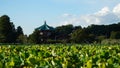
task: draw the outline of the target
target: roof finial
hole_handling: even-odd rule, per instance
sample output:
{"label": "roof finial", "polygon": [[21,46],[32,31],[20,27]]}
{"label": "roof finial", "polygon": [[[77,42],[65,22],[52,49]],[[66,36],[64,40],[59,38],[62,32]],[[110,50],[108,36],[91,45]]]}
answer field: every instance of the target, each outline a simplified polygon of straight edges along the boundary
{"label": "roof finial", "polygon": [[45,26],[46,24],[46,19],[44,22]]}

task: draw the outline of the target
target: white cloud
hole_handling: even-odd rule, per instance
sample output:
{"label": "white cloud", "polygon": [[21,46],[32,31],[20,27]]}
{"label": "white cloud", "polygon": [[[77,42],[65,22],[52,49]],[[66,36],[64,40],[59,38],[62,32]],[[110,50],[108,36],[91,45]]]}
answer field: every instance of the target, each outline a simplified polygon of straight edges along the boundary
{"label": "white cloud", "polygon": [[103,8],[99,11],[92,14],[84,15],[80,16],[76,16],[70,17],[73,15],[69,14],[64,14],[64,18],[66,15],[67,19],[66,19],[62,22],[61,23],[65,25],[66,24],[71,24],[76,25],[87,26],[91,24],[108,24],[120,22],[120,4],[116,5],[111,11],[109,8],[110,7],[105,7]]}
{"label": "white cloud", "polygon": [[113,13],[120,17],[120,4],[119,4],[113,8]]}
{"label": "white cloud", "polygon": [[101,16],[107,15],[110,11],[108,7],[105,7],[103,8],[99,11],[96,13],[94,14]]}
{"label": "white cloud", "polygon": [[97,16],[93,15],[84,15],[86,16],[81,16],[80,19],[80,21],[82,21],[87,24],[89,25],[90,24],[99,24],[100,22],[99,18]]}

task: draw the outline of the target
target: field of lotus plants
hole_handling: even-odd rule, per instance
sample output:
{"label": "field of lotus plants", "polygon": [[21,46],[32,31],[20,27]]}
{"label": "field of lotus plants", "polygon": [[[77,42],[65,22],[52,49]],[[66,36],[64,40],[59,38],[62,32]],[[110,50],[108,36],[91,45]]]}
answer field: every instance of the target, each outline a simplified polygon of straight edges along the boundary
{"label": "field of lotus plants", "polygon": [[0,68],[120,68],[120,45],[91,45],[85,44],[87,45],[75,44],[42,44],[40,45],[1,45],[0,48]]}

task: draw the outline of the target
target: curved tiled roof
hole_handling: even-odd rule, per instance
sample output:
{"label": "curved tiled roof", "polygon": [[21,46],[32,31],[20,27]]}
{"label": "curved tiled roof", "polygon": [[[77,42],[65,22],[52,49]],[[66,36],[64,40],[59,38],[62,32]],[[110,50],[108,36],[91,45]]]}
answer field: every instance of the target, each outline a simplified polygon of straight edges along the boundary
{"label": "curved tiled roof", "polygon": [[46,22],[46,20],[43,25],[37,28],[37,30],[54,30],[54,28],[52,27],[47,25]]}

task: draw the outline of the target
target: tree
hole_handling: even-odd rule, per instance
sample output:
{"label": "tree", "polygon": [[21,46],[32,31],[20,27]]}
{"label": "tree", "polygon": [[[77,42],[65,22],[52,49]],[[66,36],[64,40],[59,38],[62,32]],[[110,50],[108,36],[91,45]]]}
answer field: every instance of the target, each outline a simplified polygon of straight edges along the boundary
{"label": "tree", "polygon": [[72,33],[73,29],[73,25],[69,24],[67,25],[59,26],[55,28],[55,36],[56,40],[69,40],[70,38],[70,34]]}
{"label": "tree", "polygon": [[97,37],[93,34],[88,34],[88,38],[86,39],[88,43],[92,43],[95,42],[96,38]]}
{"label": "tree", "polygon": [[97,41],[100,42],[108,38],[105,37],[107,36],[102,35],[101,36],[97,36]]}
{"label": "tree", "polygon": [[85,32],[85,30],[79,29],[75,30],[71,35],[71,38],[73,42],[78,43],[87,43],[87,40],[88,36]]}
{"label": "tree", "polygon": [[113,39],[120,39],[120,31],[115,31],[117,32],[113,31],[112,30],[110,38]]}
{"label": "tree", "polygon": [[30,34],[28,39],[30,44],[31,43],[35,43],[36,44],[41,43],[42,40],[40,36],[40,32],[37,30],[35,30],[31,35]]}
{"label": "tree", "polygon": [[23,30],[21,26],[18,26],[16,30],[16,42],[19,43],[23,43],[24,37],[24,35]]}
{"label": "tree", "polygon": [[23,44],[27,43],[27,35],[20,34],[17,39],[17,42]]}
{"label": "tree", "polygon": [[80,26],[76,26],[75,25],[74,30],[81,29],[83,28]]}
{"label": "tree", "polygon": [[24,35],[23,30],[21,26],[18,26],[16,30],[16,32],[18,36],[22,34],[23,36],[23,33]]}
{"label": "tree", "polygon": [[15,28],[13,23],[11,21],[10,23],[10,18],[6,15],[4,15],[0,17],[0,42],[3,43],[14,43],[15,41]]}

